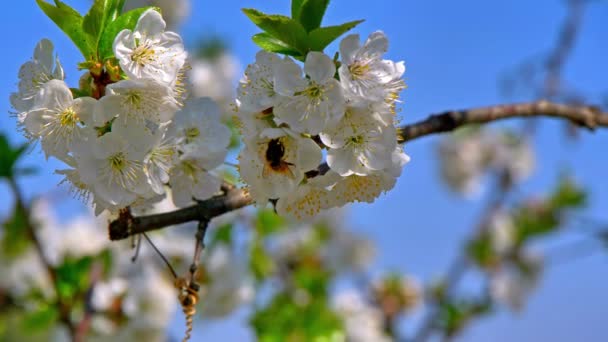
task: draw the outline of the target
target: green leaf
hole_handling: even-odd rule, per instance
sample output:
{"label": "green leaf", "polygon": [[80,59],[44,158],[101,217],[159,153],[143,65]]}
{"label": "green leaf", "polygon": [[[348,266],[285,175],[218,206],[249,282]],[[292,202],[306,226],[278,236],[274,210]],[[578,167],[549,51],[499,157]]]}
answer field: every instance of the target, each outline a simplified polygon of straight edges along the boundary
{"label": "green leaf", "polygon": [[26,231],[27,223],[27,213],[19,206],[15,206],[11,217],[2,224],[3,231],[1,243],[0,243],[2,255],[5,258],[11,259],[19,256],[27,250],[31,243]]}
{"label": "green leaf", "polygon": [[252,243],[250,252],[249,265],[251,271],[257,281],[262,281],[272,274],[275,268],[275,264],[271,257],[266,251],[259,238]]}
{"label": "green leaf", "polygon": [[270,52],[283,54],[291,56],[298,57],[302,56],[302,53],[297,50],[292,48],[287,44],[265,32],[264,33],[260,33],[253,36],[252,40],[262,49]]}
{"label": "green leaf", "polygon": [[233,240],[232,236],[233,224],[229,222],[216,228],[213,237],[211,238],[210,247],[211,248],[219,243],[228,244],[228,245],[232,244],[232,240]]}
{"label": "green leaf", "polygon": [[12,147],[9,142],[6,136],[0,133],[0,178],[7,178],[15,176],[17,170],[15,168],[17,162],[24,154],[27,149],[28,145],[26,144],[22,144],[16,147]]}
{"label": "green leaf", "polygon": [[285,16],[279,15],[268,15],[254,9],[244,9],[242,10],[249,19],[257,26],[272,36],[283,42],[292,48],[296,49],[304,55],[308,52],[308,39],[306,31],[302,25],[297,21]]}
{"label": "green leaf", "polygon": [[552,208],[540,207],[541,208],[529,207],[523,207],[513,217],[514,224],[517,229],[516,243],[519,247],[525,242],[531,238],[552,233],[559,225],[558,211],[552,210]]}
{"label": "green leaf", "polygon": [[94,259],[90,256],[86,256],[80,258],[66,257],[61,265],[56,268],[57,284],[58,293],[60,297],[70,300],[76,296],[85,292],[88,287],[89,272]]}
{"label": "green leaf", "polygon": [[124,13],[108,24],[104,30],[99,41],[98,52],[100,60],[105,60],[114,56],[113,47],[114,40],[119,32],[125,29],[133,30],[138,20],[143,13],[151,8],[158,10],[156,7],[146,7],[142,8],[138,8]]}
{"label": "green leaf", "polygon": [[466,246],[466,250],[469,257],[471,259],[478,265],[483,268],[488,268],[496,265],[500,260],[493,247],[491,239],[489,234],[483,234],[475,239],[469,242]]}
{"label": "green leaf", "polygon": [[69,6],[58,0],[54,0],[55,5],[50,4],[43,0],[36,0],[37,4],[42,10],[74,43],[81,52],[83,56],[86,60],[92,59],[95,53],[94,45],[89,36],[83,29],[83,17],[75,10]]}
{"label": "green leaf", "polygon": [[587,199],[587,195],[585,191],[577,186],[571,179],[567,177],[563,177],[560,182],[557,188],[552,195],[550,199],[550,203],[554,209],[558,210],[561,209],[572,208],[576,208],[581,207],[585,205]]}
{"label": "green leaf", "polygon": [[285,220],[274,212],[272,209],[260,209],[257,214],[255,224],[255,228],[258,233],[262,236],[266,236],[280,231],[286,228]]}
{"label": "green leaf", "polygon": [[120,13],[125,0],[95,0],[89,11],[84,17],[82,26],[84,31],[89,35],[95,49],[97,49],[99,41],[103,31],[108,23],[114,21]]}
{"label": "green leaf", "polygon": [[277,294],[266,306],[253,314],[251,318],[250,323],[257,336],[257,340],[270,342],[281,341],[344,341],[343,325],[339,317],[332,309],[326,297],[318,297],[310,296],[299,301],[295,300],[294,294],[282,292]]}
{"label": "green leaf", "polygon": [[303,4],[305,0],[292,0],[291,5],[291,14],[292,18],[299,21],[299,18],[302,5]]}
{"label": "green leaf", "polygon": [[320,27],[322,20],[329,3],[329,0],[304,0],[301,6],[299,14],[298,19],[307,32],[309,32]]}
{"label": "green leaf", "polygon": [[339,25],[323,27],[312,30],[309,34],[309,42],[311,51],[322,51],[331,43],[339,37],[364,21],[365,20],[356,20]]}
{"label": "green leaf", "polygon": [[26,313],[26,314],[21,321],[21,327],[22,331],[30,333],[38,332],[46,330],[50,328],[56,322],[59,317],[58,307],[54,305],[47,305],[40,306],[36,311]]}

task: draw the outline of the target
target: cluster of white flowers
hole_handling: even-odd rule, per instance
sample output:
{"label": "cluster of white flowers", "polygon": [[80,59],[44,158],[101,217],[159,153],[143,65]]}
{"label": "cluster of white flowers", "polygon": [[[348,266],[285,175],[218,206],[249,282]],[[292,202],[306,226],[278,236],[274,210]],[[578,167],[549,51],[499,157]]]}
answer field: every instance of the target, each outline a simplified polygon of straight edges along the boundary
{"label": "cluster of white flowers", "polygon": [[[174,191],[173,200],[177,206],[186,206],[195,199],[204,200],[219,191],[221,181],[212,171],[223,163],[230,139],[230,130],[221,123],[219,107],[209,98],[188,98],[183,90],[184,76],[187,55],[180,35],[165,30],[166,25],[160,14],[153,9],[142,14],[133,30],[124,30],[118,33],[114,41],[113,48],[121,70],[117,81],[107,85],[92,82],[99,99],[91,97],[75,97],[64,80],[63,68],[53,56],[53,45],[47,40],[41,41],[36,48],[33,60],[25,64],[20,71],[19,91],[11,95],[11,101],[26,135],[33,140],[39,140],[47,157],[52,156],[66,163],[71,168],[59,171],[81,196],[92,197],[98,214],[107,209],[113,211],[163,198],[168,184]],[[83,77],[86,83],[101,77],[87,73]]]}
{"label": "cluster of white flowers", "polygon": [[324,240],[317,249],[323,265],[336,272],[352,271],[356,273],[364,271],[372,262],[375,252],[374,246],[371,241],[349,229],[345,226],[346,210],[342,209],[331,209],[319,215],[310,223],[303,223],[292,227],[288,230],[278,235],[271,245],[271,254],[274,260],[287,263],[300,257],[303,251],[318,239],[319,232],[314,229],[320,226],[327,230],[323,232]]}
{"label": "cluster of white flowers", "polygon": [[[242,125],[242,133],[245,146],[239,156],[241,177],[249,186],[249,190],[256,203],[263,205],[270,200],[278,200],[276,208],[280,215],[301,219],[313,216],[323,209],[342,206],[350,202],[371,202],[383,192],[393,188],[403,166],[410,159],[398,144],[395,123],[396,102],[405,85],[401,78],[405,70],[404,63],[381,59],[388,48],[388,40],[382,32],[374,32],[362,46],[358,35],[350,35],[340,42],[341,61],[333,60],[322,52],[308,52],[302,69],[291,57],[281,58],[274,54],[262,51],[257,54],[255,63],[248,66],[237,90],[237,115]],[[324,154],[324,148],[329,171],[319,168]]]}
{"label": "cluster of white flowers", "polygon": [[439,145],[440,169],[442,177],[448,186],[454,191],[467,195],[474,195],[480,192],[482,185],[482,180],[487,171],[493,170],[506,173],[511,181],[516,182],[521,181],[528,177],[534,169],[534,153],[529,143],[524,139],[519,139],[512,135],[505,132],[500,132],[479,129],[469,130],[464,129],[443,139]]}
{"label": "cluster of white flowers", "polygon": [[346,336],[345,337],[347,341],[360,342],[387,342],[392,340],[389,336],[385,335],[383,328],[383,320],[382,313],[377,308],[366,302],[359,293],[353,290],[340,292],[334,299],[334,306],[337,312],[343,318]]}

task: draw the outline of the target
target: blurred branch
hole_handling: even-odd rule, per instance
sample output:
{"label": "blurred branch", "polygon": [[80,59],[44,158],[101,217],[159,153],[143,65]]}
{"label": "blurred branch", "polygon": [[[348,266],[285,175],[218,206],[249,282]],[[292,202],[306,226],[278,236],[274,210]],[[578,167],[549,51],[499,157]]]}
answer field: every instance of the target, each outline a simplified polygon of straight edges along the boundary
{"label": "blurred branch", "polygon": [[93,298],[95,287],[102,277],[103,271],[103,267],[98,261],[92,265],[91,269],[90,278],[90,284],[85,294],[84,303],[84,314],[82,318],[75,328],[74,341],[85,341],[92,322],[93,316],[95,313],[95,309],[93,305]]}
{"label": "blurred branch", "polygon": [[568,0],[568,14],[563,23],[554,48],[547,58],[545,66],[547,74],[545,78],[545,82],[543,91],[544,93],[542,97],[554,98],[558,93],[561,86],[561,72],[565,63],[573,49],[582,23],[586,0]]}
{"label": "blurred branch", "polygon": [[35,227],[31,219],[31,213],[23,198],[16,180],[12,177],[8,177],[8,184],[15,197],[15,204],[20,211],[24,214],[25,224],[24,228],[27,235],[33,244],[37,254],[53,285],[55,290],[56,298],[59,311],[60,320],[67,328],[72,339],[75,340],[76,336],[76,327],[72,321],[70,316],[72,310],[71,306],[62,299],[59,287],[58,277],[55,268],[46,256],[41,242],[38,236],[37,236]]}
{"label": "blurred branch", "polygon": [[[493,216],[502,208],[510,193],[513,187],[513,183],[504,180],[509,176],[505,171],[496,177],[497,185],[491,193],[486,205],[482,212],[473,235],[473,239],[480,234],[487,230],[491,222]],[[468,258],[466,254],[461,253],[454,260],[449,267],[442,282],[445,285],[444,296],[450,296],[468,270],[470,265]],[[418,329],[414,334],[413,341],[418,342],[427,340],[433,333],[437,327],[440,311],[437,305],[433,305],[423,319]]]}
{"label": "blurred branch", "polygon": [[[449,132],[466,125],[487,123],[510,118],[543,117],[549,117],[565,119],[592,130],[598,127],[608,127],[608,113],[601,112],[598,108],[591,106],[579,106],[558,104],[545,101],[526,103],[501,105],[446,112],[440,114],[432,115],[426,119],[413,124],[405,125],[399,128],[399,143],[417,139],[428,135]],[[169,226],[192,221],[209,221],[213,218],[252,204],[252,200],[246,190],[229,187],[224,187],[224,194],[213,197],[207,200],[201,201],[194,205],[171,212],[138,217],[123,215],[109,224],[109,235],[111,240],[121,240],[134,235]],[[312,177],[328,171],[327,164],[322,164],[318,171],[307,172],[307,176]]]}

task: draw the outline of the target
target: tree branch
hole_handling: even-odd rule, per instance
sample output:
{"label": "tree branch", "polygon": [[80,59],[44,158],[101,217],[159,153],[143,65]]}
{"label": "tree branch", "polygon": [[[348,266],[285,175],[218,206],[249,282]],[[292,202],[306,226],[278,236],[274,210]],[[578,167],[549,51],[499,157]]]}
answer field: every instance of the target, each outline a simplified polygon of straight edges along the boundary
{"label": "tree branch", "polygon": [[[500,105],[455,111],[450,111],[430,116],[426,119],[413,124],[405,125],[399,128],[399,143],[414,140],[428,135],[449,132],[466,125],[487,123],[510,118],[535,117],[548,117],[564,119],[592,130],[598,127],[608,127],[608,113],[603,113],[598,107],[588,106],[565,105],[544,101],[506,105]],[[224,188],[224,195],[219,195],[207,200],[201,201],[195,205],[171,212],[138,217],[134,217],[130,215],[123,215],[109,224],[109,234],[111,240],[121,240],[137,234],[177,224],[193,221],[208,221],[215,217],[251,204],[252,200],[247,191],[242,189]],[[307,176],[311,178],[328,170],[325,164],[320,166],[319,170],[308,172]]]}
{"label": "tree branch", "polygon": [[402,126],[399,130],[400,135],[399,139],[400,143],[416,139],[428,135],[452,131],[462,126],[473,124],[482,124],[510,118],[543,117],[558,118],[567,120],[577,125],[593,130],[598,127],[608,127],[608,113],[603,113],[598,107],[559,104],[546,101],[484,107],[455,111],[449,111],[438,114],[432,115],[426,119],[413,124]]}
{"label": "tree branch", "polygon": [[110,240],[119,240],[127,238],[131,236],[172,225],[193,221],[209,221],[213,218],[248,205],[252,203],[252,199],[246,190],[233,188],[226,191],[224,195],[218,195],[207,200],[198,202],[198,204],[171,212],[138,217],[126,216],[122,216],[110,223],[109,228]]}

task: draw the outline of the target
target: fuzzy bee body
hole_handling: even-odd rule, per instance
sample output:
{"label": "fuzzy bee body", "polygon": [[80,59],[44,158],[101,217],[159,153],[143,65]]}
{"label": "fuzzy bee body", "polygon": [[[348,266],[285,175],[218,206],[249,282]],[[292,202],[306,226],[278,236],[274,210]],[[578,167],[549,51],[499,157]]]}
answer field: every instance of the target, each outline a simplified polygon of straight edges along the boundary
{"label": "fuzzy bee body", "polygon": [[291,179],[296,178],[292,171],[290,167],[295,164],[288,162],[284,160],[285,154],[285,148],[283,144],[279,138],[269,140],[265,155],[266,163],[265,163],[262,176],[265,178],[269,176],[272,171],[280,173],[286,173]]}

